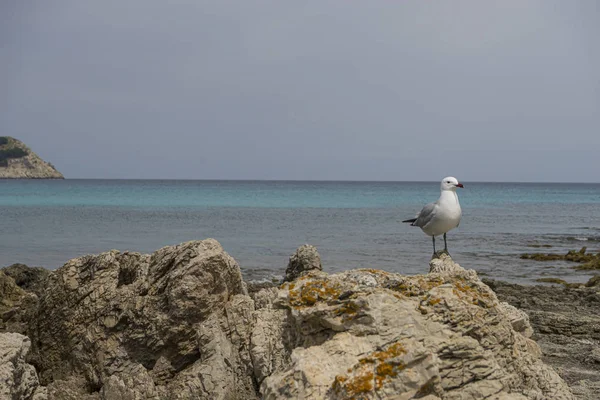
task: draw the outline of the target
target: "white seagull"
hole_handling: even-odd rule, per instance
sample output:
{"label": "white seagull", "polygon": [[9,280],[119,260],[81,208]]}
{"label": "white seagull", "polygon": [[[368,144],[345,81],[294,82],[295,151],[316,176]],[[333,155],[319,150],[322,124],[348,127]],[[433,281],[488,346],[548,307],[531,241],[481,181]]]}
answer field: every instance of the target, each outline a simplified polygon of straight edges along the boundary
{"label": "white seagull", "polygon": [[445,247],[444,250],[447,253],[446,233],[451,230],[459,226],[462,213],[457,194],[455,189],[464,187],[455,177],[445,177],[441,183],[441,194],[438,200],[435,202],[427,204],[415,218],[402,221],[421,228],[424,233],[432,237],[433,243],[434,255],[436,254],[435,245],[435,236],[443,235]]}

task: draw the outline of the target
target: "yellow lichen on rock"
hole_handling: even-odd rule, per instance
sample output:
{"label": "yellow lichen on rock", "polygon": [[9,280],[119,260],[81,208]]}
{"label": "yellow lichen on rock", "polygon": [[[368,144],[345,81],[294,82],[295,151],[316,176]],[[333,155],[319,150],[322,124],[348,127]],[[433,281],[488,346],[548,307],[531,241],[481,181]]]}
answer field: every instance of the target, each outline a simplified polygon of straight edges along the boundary
{"label": "yellow lichen on rock", "polygon": [[337,394],[343,394],[350,398],[354,398],[358,395],[375,390],[381,389],[387,379],[396,377],[398,373],[406,368],[405,362],[396,358],[406,354],[406,350],[402,343],[396,342],[389,346],[384,350],[374,352],[366,357],[360,359],[353,368],[348,370],[348,374],[352,374],[352,376],[344,375],[338,375],[335,379],[332,388]]}
{"label": "yellow lichen on rock", "polygon": [[412,297],[421,296],[427,293],[432,289],[441,285],[445,283],[444,279],[440,277],[421,277],[421,276],[416,279],[407,279],[394,285],[389,286],[389,289],[401,294],[402,295],[408,297]]}
{"label": "yellow lichen on rock", "polygon": [[460,278],[456,278],[453,283],[453,291],[455,295],[461,299],[473,304],[484,308],[488,308],[491,300],[491,295],[476,285],[472,284],[465,280]]}
{"label": "yellow lichen on rock", "polygon": [[340,394],[345,394],[346,398],[350,398],[354,399],[361,395],[372,391],[374,386],[373,384],[374,376],[373,372],[366,372],[364,373],[360,373],[350,379],[345,376],[337,376],[335,379],[332,387],[335,393]]}
{"label": "yellow lichen on rock", "polygon": [[289,300],[291,305],[296,308],[313,306],[319,301],[323,301],[325,302],[337,299],[341,293],[341,289],[335,284],[331,285],[328,280],[314,279],[308,282],[304,282],[297,289],[289,288]]}

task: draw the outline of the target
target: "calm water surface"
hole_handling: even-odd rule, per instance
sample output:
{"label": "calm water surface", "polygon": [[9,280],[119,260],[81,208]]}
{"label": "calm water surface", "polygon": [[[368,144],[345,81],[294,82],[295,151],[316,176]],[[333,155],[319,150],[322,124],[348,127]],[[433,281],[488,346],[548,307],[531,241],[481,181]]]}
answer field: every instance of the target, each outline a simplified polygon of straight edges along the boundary
{"label": "calm water surface", "polygon": [[[114,249],[150,252],[166,245],[210,237],[217,239],[240,264],[247,279],[260,279],[282,274],[290,254],[301,244],[310,243],[318,247],[326,271],[365,267],[411,274],[427,272],[432,249],[431,240],[418,229],[399,222],[415,215],[425,203],[436,200],[439,195],[439,182],[321,182],[68,180],[62,181],[0,180],[0,267],[18,262],[55,269],[73,257]],[[571,264],[558,262],[542,263],[519,259],[519,254],[538,250],[527,246],[533,244],[550,244],[549,252],[562,252],[584,246],[593,251],[600,251],[600,184],[465,183],[466,189],[458,191],[464,215],[460,227],[448,234],[450,252],[459,264],[495,278],[528,283],[542,276],[559,276],[569,281],[585,281],[590,275],[570,269]]]}

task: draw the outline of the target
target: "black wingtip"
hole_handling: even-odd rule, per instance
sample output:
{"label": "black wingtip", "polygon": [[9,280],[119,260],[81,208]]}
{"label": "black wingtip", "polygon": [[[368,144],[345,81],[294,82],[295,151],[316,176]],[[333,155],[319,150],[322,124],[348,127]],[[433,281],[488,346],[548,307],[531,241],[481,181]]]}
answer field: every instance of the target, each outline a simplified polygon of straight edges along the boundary
{"label": "black wingtip", "polygon": [[404,223],[413,223],[418,219],[416,218],[412,218],[414,219],[410,219],[402,221]]}

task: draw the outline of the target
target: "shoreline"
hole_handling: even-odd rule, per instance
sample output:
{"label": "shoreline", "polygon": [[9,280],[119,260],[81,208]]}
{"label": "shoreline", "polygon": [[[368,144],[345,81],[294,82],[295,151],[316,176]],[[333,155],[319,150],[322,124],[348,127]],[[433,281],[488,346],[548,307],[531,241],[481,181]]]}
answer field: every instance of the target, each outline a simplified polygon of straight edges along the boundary
{"label": "shoreline", "polygon": [[489,279],[482,279],[496,294],[500,301],[504,301],[526,313],[533,329],[533,338],[542,349],[542,360],[556,369],[559,375],[567,382],[577,399],[594,400],[600,398],[600,275],[597,275],[584,285],[573,286],[565,285],[522,285]]}

